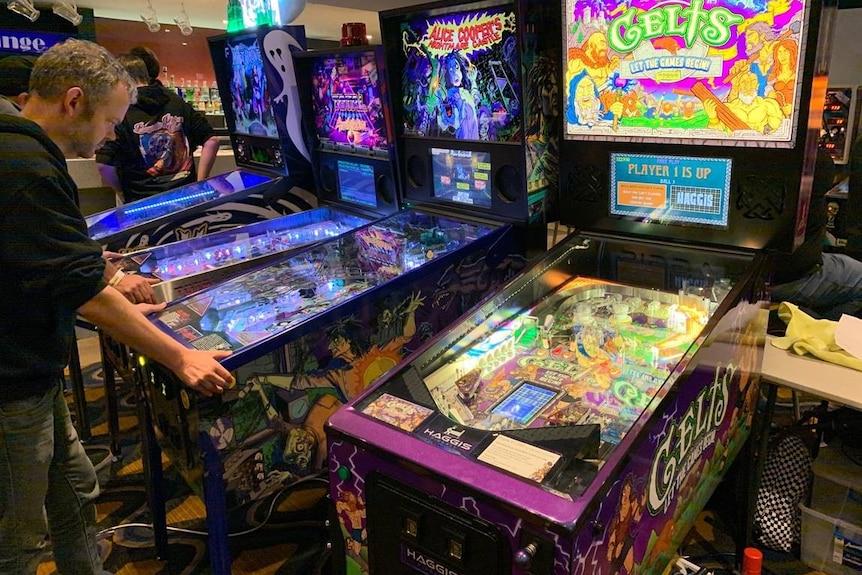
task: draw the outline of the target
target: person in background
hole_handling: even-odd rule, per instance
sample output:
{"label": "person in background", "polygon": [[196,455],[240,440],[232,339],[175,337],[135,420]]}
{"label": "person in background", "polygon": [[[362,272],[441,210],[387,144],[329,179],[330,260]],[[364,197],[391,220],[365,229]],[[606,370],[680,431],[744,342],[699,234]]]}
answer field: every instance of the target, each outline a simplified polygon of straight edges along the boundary
{"label": "person in background", "polygon": [[0,59],[0,114],[18,114],[25,101],[28,90],[29,78],[37,57],[30,55],[10,55]]}
{"label": "person in background", "polygon": [[103,278],[106,264],[100,244],[88,237],[86,223],[75,202],[77,188],[67,169],[66,158],[92,158],[97,147],[114,136],[114,126],[121,122],[136,94],[130,76],[108,52],[92,42],[70,39],[49,49],[37,61],[31,75],[28,97],[20,116],[0,115],[0,206],[0,288],[4,294],[0,316],[0,573],[35,574],[46,531],[49,535],[57,570],[64,575],[104,574],[96,539],[95,501],[100,491],[95,470],[77,436],[63,394],[63,370],[68,362],[77,314],[176,373],[188,387],[210,397],[234,383],[231,374],[218,361],[227,353],[187,349],[156,328],[141,312],[155,310],[162,306],[134,306]]}
{"label": "person in background", "polygon": [[774,283],[771,287],[771,298],[773,302],[789,301],[816,317],[837,321],[843,314],[858,315],[862,309],[862,263],[846,254],[822,252],[825,241],[827,214],[825,194],[834,186],[834,164],[830,155],[819,147],[812,186],[812,196],[809,210],[805,240],[792,254],[779,254],[774,261]]}
{"label": "person in background", "polygon": [[[134,53],[149,53],[147,61],[132,53],[120,57],[131,73],[138,90],[138,101],[131,106],[123,122],[117,126],[117,139],[109,142],[97,152],[96,161],[103,183],[114,190],[119,204],[140,199],[208,178],[218,152],[219,142],[205,116],[158,81],[159,65],[155,55],[147,49],[138,47]],[[202,147],[199,165],[196,169],[193,153],[198,147]]]}
{"label": "person in background", "polygon": [[159,78],[161,65],[160,62],[154,52],[150,49],[144,46],[137,46],[130,49],[128,53],[131,55],[138,57],[145,63],[150,84],[157,85],[163,85]]}

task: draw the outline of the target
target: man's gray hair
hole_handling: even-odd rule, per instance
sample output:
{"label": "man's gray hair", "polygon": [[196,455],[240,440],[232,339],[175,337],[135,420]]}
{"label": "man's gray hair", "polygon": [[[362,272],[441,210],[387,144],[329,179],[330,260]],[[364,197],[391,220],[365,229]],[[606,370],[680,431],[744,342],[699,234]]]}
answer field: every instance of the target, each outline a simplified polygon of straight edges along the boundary
{"label": "man's gray hair", "polygon": [[71,87],[79,87],[83,90],[89,110],[93,109],[91,103],[105,100],[120,82],[128,91],[131,102],[136,102],[137,92],[134,81],[120,63],[106,49],[92,42],[76,39],[69,39],[59,44],[55,45],[42,54],[35,63],[30,80],[30,93],[45,99],[53,99],[64,95]]}

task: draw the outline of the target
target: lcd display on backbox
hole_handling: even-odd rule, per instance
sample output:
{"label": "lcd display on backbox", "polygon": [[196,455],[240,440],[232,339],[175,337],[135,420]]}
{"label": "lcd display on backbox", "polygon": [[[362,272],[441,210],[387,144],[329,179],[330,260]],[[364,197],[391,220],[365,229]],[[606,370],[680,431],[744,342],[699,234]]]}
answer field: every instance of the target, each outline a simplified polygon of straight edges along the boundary
{"label": "lcd display on backbox", "polygon": [[351,149],[372,152],[376,150],[387,150],[387,137],[383,106],[381,102],[381,80],[374,51],[322,56],[314,62],[312,69],[313,79],[312,105],[319,144],[322,149]]}
{"label": "lcd display on backbox", "polygon": [[647,222],[669,224],[727,227],[729,210],[731,167],[731,159],[612,153],[610,160],[610,214],[632,218]]}
{"label": "lcd display on backbox", "polygon": [[566,0],[564,31],[564,57],[565,137],[571,139],[591,138],[613,141],[631,138],[679,139],[684,144],[714,139],[717,145],[758,146],[767,141],[778,147],[791,148],[801,97],[802,49],[807,1],[779,2],[756,0],[751,2],[688,0],[612,0],[605,2]]}
{"label": "lcd display on backbox", "polygon": [[402,103],[405,135],[499,142],[520,141],[521,89],[519,83],[520,74],[514,10],[499,7],[417,19],[401,25],[401,37],[405,58],[402,75]]}
{"label": "lcd display on backbox", "polygon": [[377,204],[374,169],[372,165],[346,160],[337,160],[339,195],[341,200],[369,207],[376,208]]}
{"label": "lcd display on backbox", "polygon": [[491,208],[490,153],[486,152],[435,148],[431,148],[433,189],[433,196],[439,199],[486,208]]}
{"label": "lcd display on backbox", "polygon": [[269,93],[259,43],[256,36],[244,36],[227,40],[225,44],[225,56],[229,71],[230,89],[229,93],[230,111],[234,119],[235,133],[273,138],[279,138],[272,107],[268,101]]}

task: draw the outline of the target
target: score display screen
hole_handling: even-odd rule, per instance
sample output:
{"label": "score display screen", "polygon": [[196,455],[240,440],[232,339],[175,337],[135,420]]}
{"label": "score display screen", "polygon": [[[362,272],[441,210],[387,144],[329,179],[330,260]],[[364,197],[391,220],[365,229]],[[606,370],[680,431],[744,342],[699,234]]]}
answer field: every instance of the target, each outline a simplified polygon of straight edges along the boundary
{"label": "score display screen", "polygon": [[491,184],[490,179],[491,161],[489,152],[432,148],[430,152],[432,159],[433,194],[435,198],[485,208],[491,208]]}
{"label": "score display screen", "polygon": [[346,160],[337,160],[337,167],[339,190],[339,195],[341,200],[365,206],[376,208],[377,204],[374,169],[372,165]]}
{"label": "score display screen", "polygon": [[616,153],[612,153],[610,159],[610,213],[651,223],[727,227],[728,221],[730,195],[731,159]]}
{"label": "score display screen", "polygon": [[525,425],[535,417],[547,404],[557,396],[558,392],[553,389],[545,387],[529,382],[524,382],[492,408],[491,413],[513,421],[521,425]]}

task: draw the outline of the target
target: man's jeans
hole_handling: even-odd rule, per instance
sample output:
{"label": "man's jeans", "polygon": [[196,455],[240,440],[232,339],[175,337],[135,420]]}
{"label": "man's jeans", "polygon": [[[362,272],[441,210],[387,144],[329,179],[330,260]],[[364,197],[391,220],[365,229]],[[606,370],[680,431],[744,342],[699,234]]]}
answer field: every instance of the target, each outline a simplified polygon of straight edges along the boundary
{"label": "man's jeans", "polygon": [[95,470],[78,438],[58,379],[57,385],[44,396],[9,402],[0,402],[0,574],[35,574],[46,532],[50,534],[55,561],[59,572],[68,575],[99,575],[104,574],[95,538],[96,500],[99,488]]}

